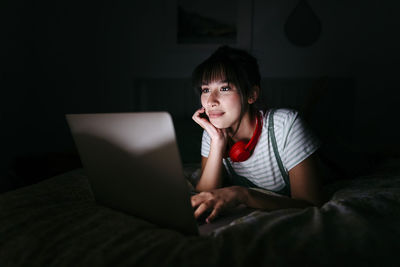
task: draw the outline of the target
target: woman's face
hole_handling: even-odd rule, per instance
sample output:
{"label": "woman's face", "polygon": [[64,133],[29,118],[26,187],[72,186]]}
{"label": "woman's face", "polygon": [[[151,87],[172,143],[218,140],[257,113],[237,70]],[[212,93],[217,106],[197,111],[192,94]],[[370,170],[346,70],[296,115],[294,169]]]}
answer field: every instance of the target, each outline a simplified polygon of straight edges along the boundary
{"label": "woman's face", "polygon": [[221,80],[219,81],[213,81],[208,84],[203,84],[201,87],[201,103],[205,110],[205,111],[208,116],[210,121],[215,127],[220,128],[231,128],[236,129],[237,126],[240,120],[241,108],[241,97],[235,85],[230,84],[226,81]]}

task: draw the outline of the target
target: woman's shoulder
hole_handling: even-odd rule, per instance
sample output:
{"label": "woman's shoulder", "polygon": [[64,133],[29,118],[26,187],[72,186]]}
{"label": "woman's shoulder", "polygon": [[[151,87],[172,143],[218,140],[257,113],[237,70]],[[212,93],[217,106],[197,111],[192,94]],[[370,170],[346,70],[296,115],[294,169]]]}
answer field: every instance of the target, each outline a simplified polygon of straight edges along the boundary
{"label": "woman's shoulder", "polygon": [[297,110],[288,108],[276,108],[272,109],[268,109],[264,111],[262,111],[263,116],[265,121],[267,121],[272,111],[273,111],[273,117],[275,126],[276,125],[284,125],[292,122],[297,118],[299,114]]}

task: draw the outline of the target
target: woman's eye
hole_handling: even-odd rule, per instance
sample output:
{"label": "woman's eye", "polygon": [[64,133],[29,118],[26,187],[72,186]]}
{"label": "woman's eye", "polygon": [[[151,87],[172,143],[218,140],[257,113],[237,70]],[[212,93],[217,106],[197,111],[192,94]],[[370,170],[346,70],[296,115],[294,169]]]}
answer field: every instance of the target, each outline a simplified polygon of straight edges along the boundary
{"label": "woman's eye", "polygon": [[228,91],[232,88],[228,87],[223,87],[222,86],[221,91]]}
{"label": "woman's eye", "polygon": [[203,93],[208,93],[209,91],[209,89],[207,88],[202,88],[201,91]]}

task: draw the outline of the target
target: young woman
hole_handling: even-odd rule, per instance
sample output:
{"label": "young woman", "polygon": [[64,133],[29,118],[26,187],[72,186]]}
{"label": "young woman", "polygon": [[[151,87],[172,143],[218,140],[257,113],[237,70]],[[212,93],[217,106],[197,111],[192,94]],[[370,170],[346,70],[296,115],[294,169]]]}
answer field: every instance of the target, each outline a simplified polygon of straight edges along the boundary
{"label": "young woman", "polygon": [[[205,222],[209,222],[217,217],[221,211],[243,204],[249,207],[268,210],[287,208],[301,208],[311,206],[320,206],[322,202],[321,184],[317,166],[317,159],[315,153],[319,146],[318,139],[307,129],[295,110],[285,109],[262,111],[254,107],[260,92],[260,75],[257,60],[244,50],[222,46],[194,70],[192,79],[194,87],[200,92],[202,107],[194,113],[193,120],[204,129],[201,148],[202,160],[202,173],[196,188],[200,193],[192,197],[191,201],[197,218],[207,211],[211,212]],[[268,194],[261,192],[257,188],[274,192],[279,194]]]}

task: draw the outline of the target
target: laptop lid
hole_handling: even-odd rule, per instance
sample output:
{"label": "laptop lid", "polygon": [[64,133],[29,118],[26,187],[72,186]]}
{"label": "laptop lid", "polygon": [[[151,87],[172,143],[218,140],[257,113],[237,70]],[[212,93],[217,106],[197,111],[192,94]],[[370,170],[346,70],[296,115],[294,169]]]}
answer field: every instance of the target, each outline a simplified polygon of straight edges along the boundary
{"label": "laptop lid", "polygon": [[171,116],[166,112],[141,112],[137,113],[111,113],[89,114],[68,114],[66,117],[83,165],[89,180],[96,201],[110,207],[147,220],[161,226],[171,228],[189,235],[198,235],[198,229],[191,205],[188,187],[184,177]]}

